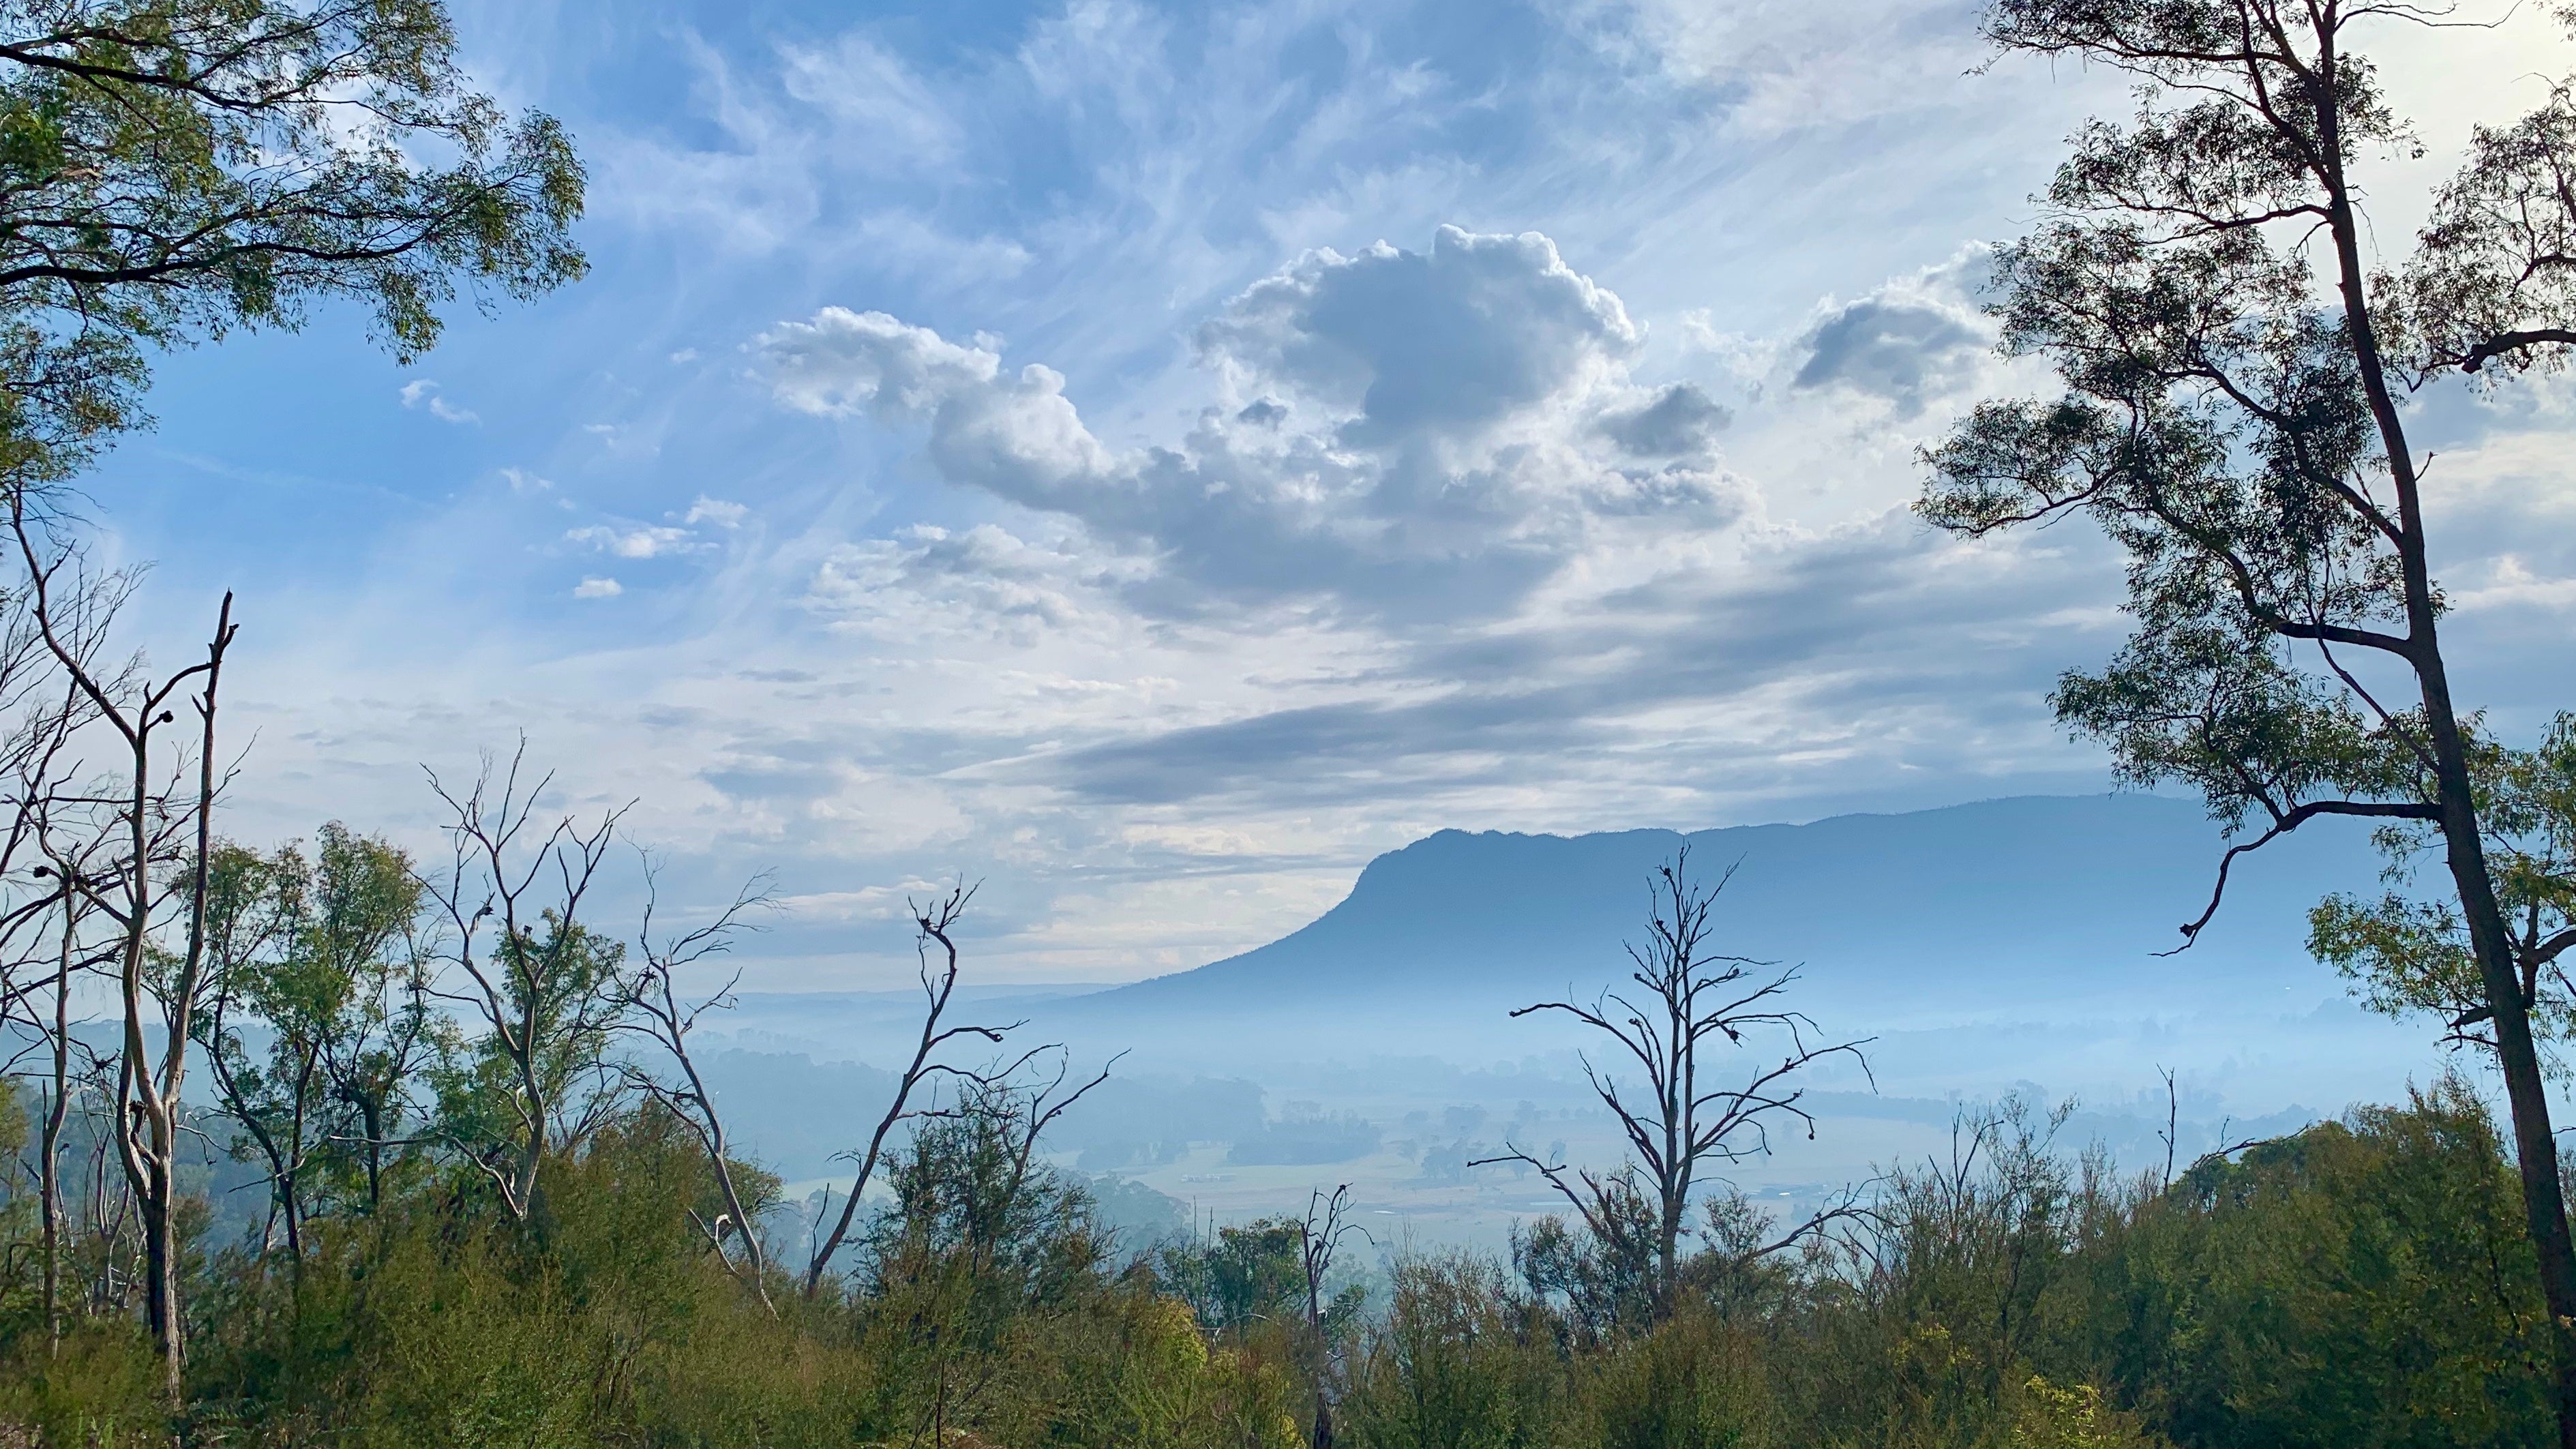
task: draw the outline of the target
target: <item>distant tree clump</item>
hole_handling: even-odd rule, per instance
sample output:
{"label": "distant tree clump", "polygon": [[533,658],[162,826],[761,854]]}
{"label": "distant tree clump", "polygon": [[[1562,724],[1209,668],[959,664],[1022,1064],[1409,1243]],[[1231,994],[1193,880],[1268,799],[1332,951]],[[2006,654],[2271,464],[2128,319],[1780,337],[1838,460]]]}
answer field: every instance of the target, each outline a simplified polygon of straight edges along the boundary
{"label": "distant tree clump", "polygon": [[1318,1165],[1348,1162],[1377,1152],[1383,1136],[1379,1128],[1355,1113],[1311,1111],[1286,1114],[1262,1125],[1258,1131],[1240,1138],[1229,1147],[1228,1162],[1250,1165]]}

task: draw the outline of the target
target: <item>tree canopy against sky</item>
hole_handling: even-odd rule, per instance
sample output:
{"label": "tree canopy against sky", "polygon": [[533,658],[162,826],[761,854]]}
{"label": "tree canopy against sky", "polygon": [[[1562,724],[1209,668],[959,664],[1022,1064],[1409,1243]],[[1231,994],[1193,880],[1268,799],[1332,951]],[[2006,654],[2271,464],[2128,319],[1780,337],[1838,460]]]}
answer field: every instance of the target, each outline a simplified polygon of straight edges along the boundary
{"label": "tree canopy against sky", "polygon": [[[2404,45],[2435,22],[2410,7],[2231,0],[2001,0],[1985,21],[2000,47],[2107,64],[2142,81],[2134,118],[2086,125],[2045,197],[2050,219],[1997,254],[1995,305],[2006,353],[2045,359],[2065,385],[2057,397],[1985,402],[1925,458],[1933,473],[1920,509],[1931,522],[1973,538],[2070,514],[2091,516],[2125,553],[2130,637],[2106,669],[2066,674],[2052,697],[2060,721],[2106,744],[2129,782],[2189,785],[2239,840],[2219,861],[2219,893],[2181,929],[2187,944],[2221,910],[2227,872],[2246,854],[2330,816],[2379,822],[2398,853],[2437,856],[2464,1008],[2446,1023],[2486,1044],[2503,1071],[2541,1281],[2557,1319],[2561,1439],[2576,1446],[2576,1277],[2533,1010],[2539,981],[2576,937],[2561,928],[2569,886],[2547,849],[2489,852],[2496,835],[2548,837],[2563,764],[2494,741],[2473,702],[2455,698],[2428,505],[2427,460],[2412,438],[2407,389],[2486,369],[2557,370],[2576,332],[2562,239],[2576,228],[2576,147],[2562,88],[2513,126],[2476,132],[2465,168],[2442,188],[2420,247],[2398,267],[2379,267],[2364,249],[2373,163],[2414,149],[2410,126],[2388,101],[2368,46]],[[2319,940],[2329,955],[2415,990],[2425,965],[2373,940],[2368,910],[2339,897],[2319,910]],[[2421,924],[2415,907],[2393,898],[2378,913],[2399,931]]]}
{"label": "tree canopy against sky", "polygon": [[583,171],[560,125],[538,111],[512,118],[459,73],[448,12],[435,0],[325,0],[313,5],[244,0],[37,0],[0,6],[0,376],[6,376],[4,422],[22,454],[13,464],[59,474],[85,460],[93,441],[138,424],[153,351],[216,338],[242,326],[297,327],[317,300],[348,297],[369,309],[373,337],[406,361],[432,346],[460,280],[486,297],[530,297],[581,274],[584,262],[567,229],[582,209]]}

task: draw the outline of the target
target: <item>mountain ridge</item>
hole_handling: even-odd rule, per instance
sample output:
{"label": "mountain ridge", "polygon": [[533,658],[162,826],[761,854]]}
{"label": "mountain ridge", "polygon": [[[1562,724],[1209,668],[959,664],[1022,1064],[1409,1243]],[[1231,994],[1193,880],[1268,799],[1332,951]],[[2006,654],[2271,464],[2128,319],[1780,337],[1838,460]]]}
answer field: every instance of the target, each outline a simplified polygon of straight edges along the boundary
{"label": "mountain ridge", "polygon": [[1811,986],[1868,986],[1884,1004],[1932,1007],[2009,989],[2049,997],[2081,994],[2108,967],[2201,986],[2297,973],[2328,983],[2304,952],[2305,908],[2330,888],[2366,886],[2376,863],[2360,831],[2288,837],[2241,864],[2226,907],[2190,951],[2157,959],[2181,941],[2176,927],[2206,904],[2222,843],[2198,807],[2157,795],[2012,796],[1920,811],[1839,815],[1812,822],[1725,827],[1694,832],[1646,829],[1567,835],[1442,830],[1370,861],[1342,902],[1276,941],[1184,971],[1048,1004],[1049,1014],[1088,1019],[1139,1011],[1225,1012],[1422,995],[1482,998],[1586,988],[1624,974],[1620,944],[1642,924],[1648,871],[1688,844],[1701,879],[1734,868],[1716,915],[1715,949],[1801,966]]}

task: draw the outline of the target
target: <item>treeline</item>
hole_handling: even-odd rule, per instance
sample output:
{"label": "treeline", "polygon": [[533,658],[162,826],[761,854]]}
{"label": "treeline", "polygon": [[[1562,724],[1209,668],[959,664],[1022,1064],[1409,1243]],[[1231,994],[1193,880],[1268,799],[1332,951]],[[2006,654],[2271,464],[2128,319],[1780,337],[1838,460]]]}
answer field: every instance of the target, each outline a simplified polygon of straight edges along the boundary
{"label": "treeline", "polygon": [[[138,1002],[185,1026],[212,1104],[177,1111],[166,1253],[157,1258],[118,1129],[124,1057],[72,1031],[37,1036],[60,1070],[24,1072],[0,1116],[0,1428],[48,1444],[243,1443],[1037,1446],[2036,1446],[2545,1443],[2553,1431],[2549,1327],[2514,1166],[2477,1094],[2448,1079],[2406,1104],[2125,1178],[2022,1099],[1962,1115],[1945,1159],[1898,1165],[1798,1222],[1778,1221],[1722,1182],[1722,1167],[1804,1118],[1801,1069],[1858,1048],[1820,1035],[1788,999],[1796,976],[1712,950],[1723,883],[1695,879],[1687,855],[1660,871],[1629,985],[1570,1011],[1632,1059],[1595,1086],[1635,1153],[1615,1172],[1510,1148],[1499,1160],[1542,1175],[1569,1208],[1523,1227],[1499,1257],[1367,1238],[1346,1190],[1316,1192],[1307,1213],[1194,1234],[1128,1234],[1046,1137],[1106,1076],[952,1014],[969,889],[916,905],[924,995],[917,1051],[846,1112],[859,1193],[783,1202],[778,1178],[733,1150],[689,1042],[722,995],[690,997],[680,983],[716,963],[752,896],[682,932],[609,940],[584,915],[615,822],[539,818],[528,779],[505,768],[454,794],[449,856],[431,865],[341,825],[272,851],[209,842],[194,964],[151,950]],[[67,1019],[77,947],[29,994]]]}
{"label": "treeline", "polygon": [[727,1209],[696,1134],[654,1099],[633,1100],[539,1170],[543,1215],[518,1220],[477,1165],[412,1153],[369,1194],[343,1190],[303,1222],[299,1245],[194,1235],[186,1241],[187,1393],[175,1417],[161,1393],[160,1362],[113,1261],[132,1252],[85,1230],[73,1236],[68,1319],[50,1330],[33,1268],[37,1233],[23,1152],[0,1225],[0,1429],[54,1444],[233,1443],[727,1445],[1506,1446],[2540,1444],[2552,1438],[2545,1314],[2521,1232],[2516,1180],[2483,1106],[2458,1082],[2442,1082],[2414,1099],[2193,1165],[2164,1184],[2061,1149],[2048,1118],[2018,1100],[1963,1117],[1950,1156],[1893,1171],[1861,1213],[1785,1255],[1759,1252],[1767,1225],[1723,1192],[1703,1200],[1675,1293],[1657,1302],[1650,1233],[1606,1242],[1575,1222],[1540,1221],[1502,1258],[1384,1244],[1384,1274],[1348,1271],[1375,1251],[1347,1236],[1318,1270],[1330,1211],[1146,1244],[1103,1231],[1080,1179],[1017,1160],[1015,1116],[979,1110],[930,1119],[893,1159],[888,1195],[860,1235],[849,1271],[809,1298],[773,1267],[767,1302],[729,1270],[703,1230]]}

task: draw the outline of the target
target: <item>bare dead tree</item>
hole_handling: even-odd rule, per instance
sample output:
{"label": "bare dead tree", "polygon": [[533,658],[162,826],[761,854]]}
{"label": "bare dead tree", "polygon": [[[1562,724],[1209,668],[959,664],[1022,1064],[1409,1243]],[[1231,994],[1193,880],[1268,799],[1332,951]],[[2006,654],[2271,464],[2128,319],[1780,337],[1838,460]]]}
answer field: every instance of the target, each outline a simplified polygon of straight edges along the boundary
{"label": "bare dead tree", "polygon": [[[105,841],[95,832],[75,845],[71,860],[56,853],[67,844],[51,826],[52,797],[70,740],[88,720],[79,692],[66,686],[47,711],[31,711],[15,737],[7,846],[0,849],[0,879],[11,878],[23,845],[42,860],[28,872],[33,890],[9,912],[5,935],[29,926],[52,928],[33,954],[50,954],[50,978],[0,983],[0,1023],[13,1014],[30,1023],[48,1061],[44,1111],[39,1129],[40,1309],[46,1324],[49,1349],[58,1348],[63,1332],[61,1269],[65,1223],[60,1155],[68,1115],[72,1057],[71,1006],[75,977],[102,964],[102,956],[82,938],[84,896],[69,882],[88,873],[88,855]],[[34,992],[50,987],[50,1011],[33,1009]],[[12,940],[7,958],[14,961],[20,954]],[[41,737],[41,748],[26,748],[31,738]]]}
{"label": "bare dead tree", "polygon": [[0,586],[0,715],[12,721],[0,738],[0,813],[0,917],[0,1022],[19,1019],[44,1036],[42,1016],[30,1014],[30,1002],[52,979],[52,919],[74,895],[47,867],[53,801],[67,770],[79,768],[71,752],[74,739],[92,719],[84,698],[56,669],[23,591]]}
{"label": "bare dead tree", "polygon": [[[1094,1075],[1071,1086],[1070,1054],[1061,1044],[1048,1044],[1028,1051],[1007,1065],[959,1074],[973,1087],[983,1089],[964,1111],[989,1112],[998,1109],[1008,1117],[1006,1145],[1010,1168],[996,1203],[1004,1214],[1018,1203],[1027,1184],[1041,1134],[1070,1107],[1108,1080],[1116,1062],[1127,1053],[1119,1052]],[[976,1231],[969,1234],[977,1246],[978,1268],[984,1267],[1002,1235],[997,1231]],[[1042,1082],[1029,1075],[1030,1068],[1052,1056],[1053,1069]],[[944,1112],[927,1112],[921,1115],[950,1115]]]}
{"label": "bare dead tree", "polygon": [[[1587,1080],[1618,1121],[1651,1191],[1655,1311],[1668,1312],[1679,1275],[1679,1239],[1686,1231],[1692,1191],[1712,1167],[1769,1154],[1772,1124],[1793,1121],[1812,1139],[1815,1127],[1796,1079],[1812,1064],[1847,1055],[1867,1070],[1863,1039],[1826,1043],[1811,1018],[1780,1003],[1799,973],[1770,962],[1717,953],[1709,945],[1715,903],[1735,872],[1732,866],[1712,885],[1691,880],[1687,846],[1651,877],[1648,941],[1626,946],[1638,995],[1607,988],[1589,1005],[1554,1000],[1516,1009],[1512,1017],[1559,1011],[1609,1036],[1645,1079],[1645,1101],[1633,1103],[1616,1078],[1583,1055]],[[1631,1173],[1597,1175],[1586,1170],[1569,1182],[1565,1164],[1545,1162],[1508,1142],[1504,1153],[1472,1163],[1519,1162],[1538,1170],[1604,1240],[1622,1230],[1619,1198],[1623,1183],[1636,1187]],[[1758,1069],[1738,1086],[1704,1086],[1702,1049],[1715,1041],[1746,1047],[1748,1033],[1786,1041],[1778,1064]],[[1812,1223],[1782,1241],[1783,1248],[1816,1225]]]}
{"label": "bare dead tree", "polygon": [[906,900],[915,922],[919,980],[927,1002],[915,1052],[898,1079],[895,1093],[858,1158],[858,1171],[833,1228],[813,1250],[803,1283],[808,1298],[816,1294],[834,1256],[850,1236],[860,1199],[882,1158],[886,1143],[897,1125],[917,1113],[912,1097],[925,1081],[937,1076],[973,1077],[974,1073],[936,1060],[938,1051],[952,1041],[968,1037],[999,1045],[1010,1028],[973,1025],[943,1026],[958,978],[961,956],[953,934],[978,889],[961,881],[943,897],[924,905]]}
{"label": "bare dead tree", "polygon": [[[184,1345],[176,1258],[177,1173],[190,1028],[200,988],[213,809],[221,783],[215,756],[218,689],[225,657],[236,634],[230,593],[225,594],[204,659],[155,682],[130,667],[112,675],[97,665],[98,643],[113,597],[80,576],[78,553],[49,546],[22,489],[10,497],[11,521],[34,623],[48,653],[114,745],[120,761],[113,786],[81,802],[102,809],[117,828],[116,855],[96,873],[65,874],[61,882],[115,929],[118,992],[123,1019],[112,1138],[143,1229],[147,1318],[163,1360],[165,1390],[175,1404],[180,1395]],[[184,696],[197,717],[175,744],[164,744],[163,730],[179,722],[173,704]],[[156,1026],[164,1035],[156,1060],[147,1033]],[[178,950],[168,952],[161,942],[170,930],[179,934]]]}
{"label": "bare dead tree", "polygon": [[[40,1310],[46,1322],[49,1350],[58,1348],[63,1334],[62,1265],[67,1225],[60,1157],[74,1089],[73,1062],[78,1057],[89,1076],[100,1074],[95,1054],[73,1036],[71,1006],[75,979],[113,961],[113,952],[103,952],[83,937],[84,899],[77,890],[65,889],[50,920],[56,926],[50,1010],[39,1022],[38,1040],[45,1049],[48,1069],[45,1109],[39,1128]],[[59,880],[79,873],[87,862],[78,858],[69,865],[48,867]]]}
{"label": "bare dead tree", "polygon": [[[40,1302],[50,1344],[59,1343],[62,1327],[60,1283],[64,1224],[60,1153],[68,1106],[71,1057],[70,1006],[74,977],[99,963],[82,941],[82,897],[65,875],[55,854],[66,838],[55,827],[54,805],[68,774],[80,771],[73,741],[95,720],[85,695],[57,666],[30,603],[33,592],[12,582],[0,586],[0,713],[13,721],[0,739],[0,778],[6,782],[0,813],[0,1026],[15,1021],[29,1028],[31,1052],[47,1060],[38,1139]],[[93,658],[101,647],[122,583],[111,579],[73,611],[86,627],[65,628],[83,658]],[[104,837],[91,830],[81,843],[84,863]],[[50,992],[50,1011],[39,999]]]}
{"label": "bare dead tree", "polygon": [[1323,1286],[1343,1239],[1354,1234],[1375,1243],[1363,1226],[1350,1220],[1350,1185],[1344,1182],[1327,1195],[1319,1190],[1310,1194],[1309,1210],[1300,1224],[1300,1253],[1304,1279],[1308,1328],[1314,1353],[1316,1406],[1311,1437],[1312,1449],[1332,1449],[1334,1438],[1332,1414],[1338,1386],[1338,1357],[1328,1328]]}
{"label": "bare dead tree", "polygon": [[568,814],[540,826],[536,810],[553,776],[523,780],[527,744],[523,738],[503,772],[486,756],[472,787],[459,797],[429,772],[430,786],[452,813],[450,861],[445,871],[424,875],[422,886],[448,920],[450,958],[468,989],[438,993],[479,1015],[492,1061],[508,1080],[497,1088],[509,1114],[504,1141],[453,1143],[495,1185],[507,1214],[523,1224],[540,1215],[540,1169],[549,1151],[570,1150],[594,1128],[614,1096],[601,1050],[635,995],[623,974],[623,946],[592,935],[579,918],[624,811],[611,808],[586,828]]}
{"label": "bare dead tree", "polygon": [[2168,1095],[2168,1120],[2163,1130],[2158,1134],[2166,1149],[2163,1169],[2160,1179],[2160,1186],[2168,1186],[2172,1183],[2178,1140],[2178,1092],[2175,1072],[2171,1069],[2158,1068]]}
{"label": "bare dead tree", "polygon": [[675,983],[678,973],[730,951],[733,935],[746,927],[745,916],[773,905],[759,880],[746,887],[716,919],[658,944],[654,935],[655,869],[646,863],[647,897],[637,944],[642,963],[633,983],[632,1013],[619,1023],[620,1029],[642,1035],[659,1045],[678,1068],[679,1081],[666,1082],[631,1064],[626,1070],[636,1089],[654,1098],[690,1129],[706,1156],[725,1209],[711,1223],[690,1212],[718,1259],[772,1311],[760,1217],[767,1204],[747,1200],[740,1188],[724,1123],[687,1043],[690,1034],[705,1011],[732,1008],[738,970],[713,994],[685,1006]]}

